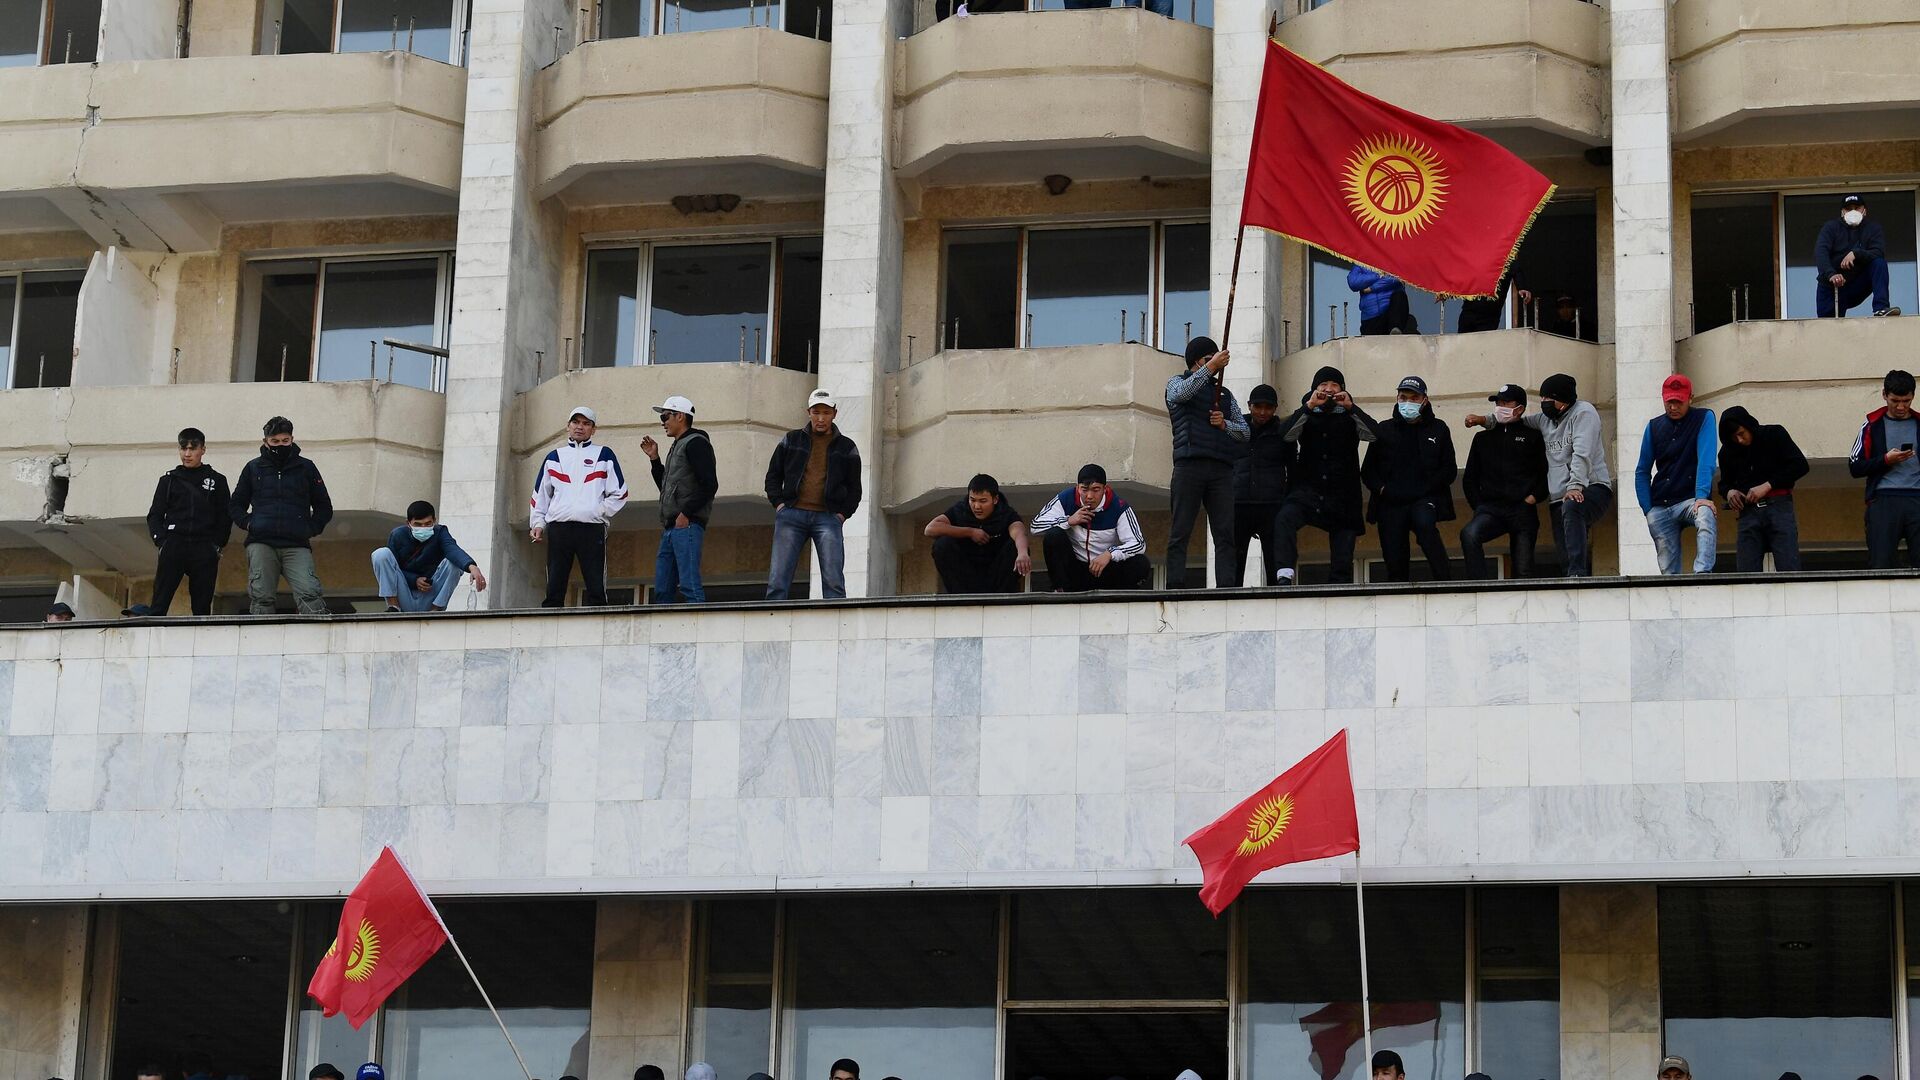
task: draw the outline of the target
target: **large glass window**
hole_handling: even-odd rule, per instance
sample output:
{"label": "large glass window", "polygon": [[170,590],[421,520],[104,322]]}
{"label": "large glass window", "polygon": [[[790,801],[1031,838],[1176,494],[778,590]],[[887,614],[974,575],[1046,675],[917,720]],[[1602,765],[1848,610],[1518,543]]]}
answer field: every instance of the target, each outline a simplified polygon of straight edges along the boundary
{"label": "large glass window", "polygon": [[[979,14],[1003,11],[1042,10],[1064,10],[1068,6],[1065,0],[974,0],[969,6],[969,12]],[[1173,19],[1211,28],[1214,24],[1214,0],[1170,0],[1167,15]],[[961,0],[937,0],[932,11],[937,20],[946,20]],[[1088,6],[1141,6],[1124,0],[1111,0],[1105,5],[1095,0]]]}
{"label": "large glass window", "polygon": [[830,0],[598,0],[597,38],[615,38],[760,26],[780,29],[804,37],[831,41],[832,21]]}
{"label": "large glass window", "polygon": [[0,67],[33,66],[40,62],[43,13],[38,3],[29,2],[0,3]]}
{"label": "large glass window", "polygon": [[372,379],[438,390],[445,386],[444,362],[431,353],[386,344],[387,340],[444,349],[451,312],[451,256],[441,254],[376,258],[284,260],[254,264],[252,278],[253,377],[255,381],[345,381]]}
{"label": "large glass window", "polygon": [[1891,1076],[1896,1063],[1893,1006],[1893,895],[1887,885],[1662,887],[1658,908],[1660,986],[1666,1052],[1687,1056],[1696,1076],[1773,1076],[1789,1070],[1807,1077]]}
{"label": "large glass window", "polygon": [[1560,1064],[1558,889],[1554,887],[1478,888],[1472,894],[1475,909],[1477,986],[1475,1070],[1496,1077],[1522,1077],[1557,1080]]}
{"label": "large glass window", "polygon": [[788,962],[793,966],[791,1007],[786,1010],[788,1059],[778,1076],[825,1077],[835,1059],[848,1056],[861,1062],[863,1074],[911,1076],[918,1080],[974,1080],[993,1075],[996,1037],[997,899],[989,896],[947,895],[851,895],[789,902],[785,918]]}
{"label": "large glass window", "polygon": [[287,54],[326,52],[353,53],[403,51],[445,63],[464,63],[464,42],[471,0],[263,0],[260,30],[260,52]]}
{"label": "large glass window", "polygon": [[[1351,889],[1274,888],[1244,895],[1247,953],[1245,1022],[1248,1076],[1311,1076],[1326,1080],[1359,1080],[1369,1075],[1362,1046],[1357,918]],[[1464,1074],[1466,960],[1464,890],[1444,888],[1377,890],[1369,896],[1367,920],[1374,1047],[1399,1051],[1410,1076],[1456,1076]]]}
{"label": "large glass window", "polygon": [[0,363],[8,364],[8,386],[15,388],[70,386],[80,287],[84,279],[84,270],[0,274]]}
{"label": "large glass window", "polygon": [[1776,318],[1773,225],[1776,213],[1776,196],[1770,193],[1722,195],[1698,195],[1693,198],[1690,216],[1692,258],[1693,332],[1702,332],[1743,318],[1770,319]]}
{"label": "large glass window", "polygon": [[[1818,233],[1826,221],[1839,217],[1841,192],[1786,195],[1782,200],[1783,263],[1786,292],[1785,310],[1787,318],[1813,318],[1816,314],[1816,291],[1821,288],[1814,262]],[[1916,191],[1862,192],[1870,219],[1878,219],[1885,233],[1891,304],[1912,313],[1920,305],[1920,279],[1916,275]],[[1863,303],[1848,313],[1852,317],[1871,317],[1872,302]]]}
{"label": "large glass window", "polygon": [[1225,1008],[1204,1010],[1118,1011],[1045,1010],[1008,1012],[1006,1028],[1008,1080],[1108,1080],[1119,1077],[1171,1078],[1190,1068],[1203,1078],[1227,1076],[1228,1017]]}
{"label": "large glass window", "polygon": [[[356,1032],[343,1012],[326,1018],[319,1004],[302,992],[298,996],[299,1007],[296,1019],[295,1061],[309,1064],[330,1061],[345,1071],[355,1062],[379,1060],[373,1037],[378,1030],[378,1024],[368,1023]],[[342,905],[337,903],[317,903],[304,906],[301,916],[299,961],[295,968],[297,982],[302,974],[310,975],[318,966],[331,946],[337,932]],[[301,981],[299,989],[304,992],[305,983]]]}
{"label": "large glass window", "polygon": [[947,348],[1044,347],[1145,341],[1170,351],[1183,351],[1189,332],[1202,332],[1208,312],[1207,241],[1205,224],[1143,224],[950,230],[946,235],[941,345]]}
{"label": "large glass window", "polygon": [[773,898],[717,899],[704,907],[700,935],[701,965],[693,1002],[690,1059],[711,1063],[721,1077],[744,1077],[756,1072],[775,1073],[770,1056],[777,906]]}
{"label": "large glass window", "polygon": [[110,1077],[133,1077],[140,1068],[157,1063],[174,1075],[188,1075],[203,1068],[214,1076],[277,1080],[283,1075],[283,1047],[294,917],[288,904],[265,902],[151,903],[118,907],[117,1005],[112,1012]]}
{"label": "large glass window", "polygon": [[624,366],[639,363],[768,362],[803,370],[817,362],[821,262],[818,236],[777,240],[714,244],[654,243],[624,248],[598,248],[589,252],[582,337],[584,367]]}

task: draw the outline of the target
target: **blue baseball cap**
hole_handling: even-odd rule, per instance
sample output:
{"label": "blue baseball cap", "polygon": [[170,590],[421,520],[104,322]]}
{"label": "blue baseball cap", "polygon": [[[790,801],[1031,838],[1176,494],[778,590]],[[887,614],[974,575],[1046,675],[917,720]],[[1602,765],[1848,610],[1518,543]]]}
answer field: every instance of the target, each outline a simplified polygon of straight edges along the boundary
{"label": "blue baseball cap", "polygon": [[383,1067],[377,1062],[367,1062],[359,1067],[356,1073],[355,1080],[385,1080],[385,1073]]}

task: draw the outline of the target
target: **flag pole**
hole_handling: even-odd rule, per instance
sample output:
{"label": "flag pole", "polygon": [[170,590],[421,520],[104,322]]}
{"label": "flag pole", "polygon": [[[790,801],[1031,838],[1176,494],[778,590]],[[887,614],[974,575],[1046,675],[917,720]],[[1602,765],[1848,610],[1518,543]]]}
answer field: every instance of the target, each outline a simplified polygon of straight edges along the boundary
{"label": "flag pole", "polygon": [[[1222,349],[1230,349],[1230,333],[1237,286],[1237,279],[1245,233],[1245,225],[1243,221],[1237,231],[1234,252],[1231,266],[1229,290],[1223,324],[1221,339],[1219,344]],[[1214,380],[1214,399],[1213,408],[1217,411],[1220,405],[1223,374],[1217,373]]]}
{"label": "flag pole", "polygon": [[523,1072],[526,1080],[533,1080],[530,1070],[498,1011],[493,1004],[466,957],[452,934],[448,931],[447,938],[456,955],[469,975],[483,1000],[498,1025]]}
{"label": "flag pole", "polygon": [[1368,1062],[1367,1069],[1370,1074],[1373,1053],[1370,996],[1367,954],[1367,941],[1361,866],[1361,850],[1356,847],[1355,888],[1359,941],[1361,996],[1361,1015],[1363,1026],[1365,1054]]}

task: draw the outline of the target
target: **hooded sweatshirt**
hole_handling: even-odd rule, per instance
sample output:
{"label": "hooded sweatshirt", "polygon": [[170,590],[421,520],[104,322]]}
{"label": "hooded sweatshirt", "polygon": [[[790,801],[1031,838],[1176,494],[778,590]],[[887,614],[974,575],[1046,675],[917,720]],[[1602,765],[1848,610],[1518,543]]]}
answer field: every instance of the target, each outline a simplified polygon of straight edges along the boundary
{"label": "hooded sweatshirt", "polygon": [[1599,485],[1612,486],[1613,478],[1608,463],[1604,425],[1596,408],[1586,400],[1577,400],[1557,419],[1548,419],[1543,410],[1524,414],[1523,422],[1542,433],[1546,445],[1550,498],[1556,502],[1563,499],[1571,488],[1583,489]]}
{"label": "hooded sweatshirt", "polygon": [[[1809,464],[1785,428],[1779,425],[1760,425],[1744,407],[1733,406],[1722,415],[1719,424],[1720,449],[1719,453],[1720,479],[1716,487],[1723,495],[1735,490],[1746,491],[1763,483],[1773,485],[1767,499],[1789,497],[1794,483],[1809,473]],[[1752,433],[1752,444],[1743,447],[1735,439],[1735,431],[1742,428]]]}

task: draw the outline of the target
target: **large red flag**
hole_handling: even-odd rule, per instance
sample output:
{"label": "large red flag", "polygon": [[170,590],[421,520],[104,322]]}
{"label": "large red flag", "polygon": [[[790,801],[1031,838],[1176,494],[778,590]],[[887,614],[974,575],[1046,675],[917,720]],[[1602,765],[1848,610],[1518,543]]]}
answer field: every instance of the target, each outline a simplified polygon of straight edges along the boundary
{"label": "large red flag", "polygon": [[1443,296],[1490,297],[1536,214],[1551,197],[1555,187],[1535,169],[1484,136],[1393,106],[1355,89],[1277,43],[1270,40],[1252,138],[1241,222],[1283,234]]}
{"label": "large red flag", "polygon": [[1198,858],[1205,878],[1199,897],[1217,917],[1260,872],[1285,864],[1324,858],[1359,850],[1358,824],[1347,754],[1347,736],[1344,728],[1311,754],[1212,823],[1184,840]]}
{"label": "large red flag", "polygon": [[322,1005],[325,1017],[344,1012],[355,1030],[376,1012],[387,997],[426,962],[449,938],[432,904],[388,846],[346,900],[335,939],[313,975],[307,993]]}

